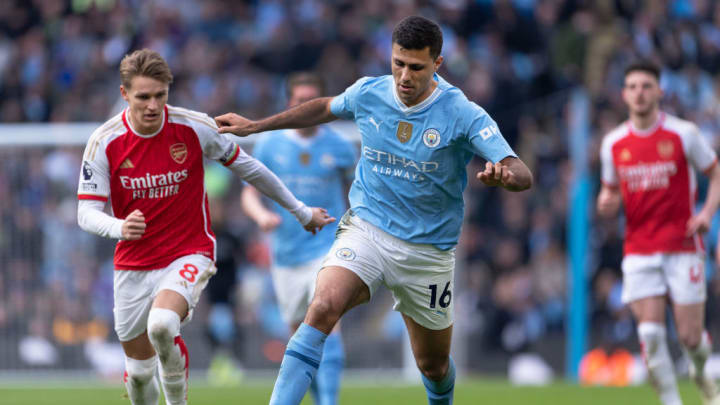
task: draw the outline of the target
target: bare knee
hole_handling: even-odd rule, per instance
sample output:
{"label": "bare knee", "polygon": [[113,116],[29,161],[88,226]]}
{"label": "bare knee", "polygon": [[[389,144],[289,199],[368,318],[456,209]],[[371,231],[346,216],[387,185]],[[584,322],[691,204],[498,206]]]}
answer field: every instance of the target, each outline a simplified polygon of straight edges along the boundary
{"label": "bare knee", "polygon": [[441,381],[447,372],[449,364],[449,356],[418,356],[416,359],[417,367],[424,376],[433,381]]}
{"label": "bare knee", "polygon": [[700,343],[702,335],[702,330],[697,331],[689,328],[678,330],[678,338],[681,344],[685,347],[689,349],[694,349],[698,347]]}
{"label": "bare knee", "polygon": [[338,321],[342,315],[342,306],[330,298],[322,295],[316,295],[311,302],[306,319],[313,326],[322,330],[326,329],[330,331]]}

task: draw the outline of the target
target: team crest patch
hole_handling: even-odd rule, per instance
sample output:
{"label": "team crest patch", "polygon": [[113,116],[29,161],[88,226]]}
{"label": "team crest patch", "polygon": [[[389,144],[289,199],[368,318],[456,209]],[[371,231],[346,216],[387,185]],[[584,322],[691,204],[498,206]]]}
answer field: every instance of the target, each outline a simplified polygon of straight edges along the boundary
{"label": "team crest patch", "polygon": [[426,146],[430,148],[436,148],[439,144],[441,139],[439,131],[433,128],[431,128],[424,131],[423,136],[423,142]]}
{"label": "team crest patch", "polygon": [[306,152],[304,152],[300,154],[299,159],[301,164],[305,166],[307,166],[310,162],[310,154]]}
{"label": "team crest patch", "polygon": [[674,146],[671,140],[662,140],[657,143],[657,150],[660,157],[665,158],[669,158],[673,155],[674,151]]}
{"label": "team crest patch", "polygon": [[183,143],[178,143],[170,146],[170,154],[173,160],[179,164],[184,163],[188,155],[187,146]]}
{"label": "team crest patch", "polygon": [[625,148],[621,150],[619,157],[620,161],[626,162],[631,160],[632,158],[631,152],[626,148]]}
{"label": "team crest patch", "polygon": [[336,251],[336,257],[342,260],[349,261],[351,261],[355,259],[356,255],[354,251],[352,249],[348,248],[341,248]]}
{"label": "team crest patch", "polygon": [[397,139],[402,143],[407,143],[410,139],[412,135],[413,125],[410,123],[399,120],[397,129],[396,134]]}

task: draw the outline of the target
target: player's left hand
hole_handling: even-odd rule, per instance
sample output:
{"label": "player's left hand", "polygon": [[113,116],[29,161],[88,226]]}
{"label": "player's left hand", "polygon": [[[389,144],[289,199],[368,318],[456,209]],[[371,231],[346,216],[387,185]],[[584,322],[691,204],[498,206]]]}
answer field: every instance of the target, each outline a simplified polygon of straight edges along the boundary
{"label": "player's left hand", "polygon": [[254,133],[253,126],[254,122],[239,115],[234,113],[228,113],[215,117],[214,119],[218,127],[218,133],[231,133],[237,136],[244,137]]}
{"label": "player's left hand", "polygon": [[708,231],[710,227],[712,216],[703,210],[698,213],[698,214],[693,216],[688,220],[686,230],[686,237],[692,236],[696,234],[702,234]]}
{"label": "player's left hand", "polygon": [[480,180],[484,184],[491,187],[500,186],[506,187],[514,183],[514,173],[505,165],[499,162],[494,164],[490,162],[486,162],[485,170],[477,173],[476,178]]}
{"label": "player's left hand", "polygon": [[305,230],[314,234],[321,229],[326,225],[333,222],[337,219],[329,216],[326,209],[316,207],[312,207],[312,217],[309,223],[304,226]]}

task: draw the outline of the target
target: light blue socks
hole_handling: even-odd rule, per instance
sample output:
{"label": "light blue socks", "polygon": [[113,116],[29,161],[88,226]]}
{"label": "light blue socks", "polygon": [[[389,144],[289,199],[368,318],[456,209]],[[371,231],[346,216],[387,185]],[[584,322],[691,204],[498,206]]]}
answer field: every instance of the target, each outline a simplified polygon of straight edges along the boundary
{"label": "light blue socks", "polygon": [[295,405],[300,404],[304,396],[317,372],[322,356],[324,343],[328,336],[322,332],[306,324],[302,323],[296,332],[289,341],[272,394],[269,405]]}
{"label": "light blue socks", "polygon": [[338,400],[338,396],[344,362],[344,349],[341,334],[338,332],[332,332],[326,339],[321,362],[316,376],[311,385],[311,391],[316,405],[336,405]]}
{"label": "light blue socks", "polygon": [[452,405],[453,400],[455,377],[455,366],[452,357],[450,357],[448,371],[441,381],[434,381],[429,379],[424,375],[421,374],[423,383],[425,387],[428,398],[428,405]]}

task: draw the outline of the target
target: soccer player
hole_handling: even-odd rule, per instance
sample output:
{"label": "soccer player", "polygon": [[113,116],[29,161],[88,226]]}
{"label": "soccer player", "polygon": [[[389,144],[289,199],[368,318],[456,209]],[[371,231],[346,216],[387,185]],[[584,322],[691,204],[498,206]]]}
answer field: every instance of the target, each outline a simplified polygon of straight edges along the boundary
{"label": "soccer player", "polygon": [[[706,297],[706,285],[700,233],[707,231],[720,201],[720,170],[715,153],[700,134],[696,125],[665,113],[658,108],[663,93],[659,85],[660,69],[652,63],[639,62],[626,67],[622,97],[629,110],[629,119],[604,137],[601,148],[602,186],[597,201],[598,214],[605,217],[615,216],[622,202],[625,208],[626,223],[624,248],[622,300],[628,304],[638,323],[637,331],[646,364],[653,384],[664,405],[682,404],[677,388],[673,364],[668,350],[665,316],[668,301],[672,306],[679,339],[690,360],[690,372],[706,404],[720,404],[717,385],[704,375],[704,365],[711,351],[711,342],[704,328],[704,308]],[[696,180],[695,169],[710,176],[710,188],[703,208],[695,215]]]}
{"label": "soccer player", "polygon": [[304,321],[289,342],[271,398],[270,404],[299,404],[317,369],[327,336],[341,316],[352,307],[368,301],[381,284],[387,286],[395,297],[394,309],[402,313],[430,404],[451,404],[453,398],[455,367],[449,355],[453,318],[453,279],[456,245],[462,224],[464,207],[462,194],[467,182],[466,166],[475,153],[487,160],[485,170],[475,176],[484,184],[516,191],[528,189],[532,183],[532,174],[505,141],[497,125],[482,108],[467,99],[464,94],[436,73],[441,64],[442,32],[437,24],[423,17],[411,16],[399,21],[392,34],[391,75],[361,78],[340,95],[312,100],[265,119],[252,121],[231,113],[215,117],[222,133],[230,132],[240,136],[271,129],[308,127],[340,118],[353,119],[358,126],[362,137],[361,155],[349,195],[351,207],[339,224],[335,241],[318,275],[315,293]]}
{"label": "soccer player", "polygon": [[[129,104],[124,111],[109,120],[92,134],[85,149],[79,183],[78,223],[83,230],[119,240],[114,254],[114,315],[115,329],[126,355],[125,385],[133,405],[157,404],[159,397],[156,369],[159,357],[161,381],[167,404],[186,404],[187,398],[188,351],[179,334],[181,323],[187,323],[203,289],[215,271],[215,239],[210,226],[207,198],[204,186],[203,157],[217,160],[293,213],[308,231],[314,232],[332,220],[324,209],[308,207],[296,199],[266,167],[248,155],[226,136],[218,134],[216,125],[207,115],[166,104],[172,75],[167,63],[158,53],[144,49],[125,56],[120,65],[121,95]],[[102,212],[108,199],[112,202],[112,216]]]}
{"label": "soccer player", "polygon": [[[351,178],[356,159],[355,146],[324,126],[296,130],[292,129],[273,132],[263,135],[255,144],[253,155],[278,176],[296,196],[309,204],[326,207],[330,216],[340,216],[346,209],[344,190]],[[252,187],[244,187],[242,195],[244,210],[264,231],[273,230],[272,250],[273,256],[272,276],[281,314],[294,333],[303,321],[312,297],[318,272],[325,256],[333,243],[336,226],[328,225],[315,236],[302,232],[299,225],[275,203],[271,211],[262,204],[259,193]],[[335,405],[337,401],[344,357],[341,337],[337,325],[326,339],[321,362],[311,388],[316,403],[322,405]],[[323,95],[324,83],[319,76],[309,73],[297,73],[290,76],[287,82],[288,107],[290,108]]]}

